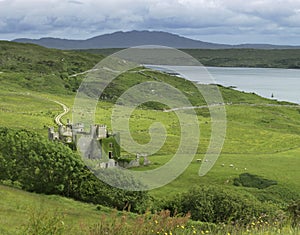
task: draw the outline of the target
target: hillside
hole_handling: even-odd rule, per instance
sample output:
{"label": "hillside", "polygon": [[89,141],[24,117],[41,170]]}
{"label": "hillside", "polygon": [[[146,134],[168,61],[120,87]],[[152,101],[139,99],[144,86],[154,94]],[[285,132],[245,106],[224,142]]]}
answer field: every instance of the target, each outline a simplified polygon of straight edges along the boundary
{"label": "hillside", "polygon": [[59,91],[63,93],[67,91],[75,91],[78,87],[80,83],[76,78],[70,79],[69,76],[74,74],[83,72],[91,68],[101,60],[104,57],[100,55],[93,55],[81,52],[64,51],[53,49],[49,49],[32,44],[27,45],[23,44],[4,41],[0,41],[0,70],[1,72],[0,76],[1,82],[10,82],[21,87],[28,89],[49,91],[50,92],[55,92]]}
{"label": "hillside", "polygon": [[[192,56],[205,66],[220,67],[247,67],[270,68],[281,68],[298,69],[300,66],[300,49],[295,49],[291,50],[289,49],[264,50],[258,49],[220,49],[216,50],[212,49],[179,49]],[[104,55],[110,55],[122,49],[114,48],[108,49],[101,49],[79,50],[81,51],[93,54]]]}
{"label": "hillside", "polygon": [[[91,51],[66,51],[46,48],[32,44],[26,44],[0,41],[0,80],[4,86],[9,84],[11,88],[16,87],[20,89],[35,91],[39,91],[56,94],[75,94],[86,72],[93,67],[104,58],[101,50]],[[159,80],[170,84],[183,90],[188,94],[193,86],[191,82],[187,83],[180,78],[162,73],[153,71],[142,71],[137,70],[120,76],[108,86],[103,95],[106,97],[106,101],[110,101],[114,102],[122,93],[132,86],[148,80],[153,81]],[[225,95],[228,89],[221,87],[219,88],[224,91],[224,102],[242,102],[247,99],[250,103],[257,98],[251,95],[245,94],[241,96],[235,95],[230,98]],[[188,95],[194,105],[202,105],[205,103],[202,97],[198,95]],[[265,102],[273,102],[266,99],[259,98]],[[201,62],[200,55],[202,55],[202,51],[197,54]],[[243,55],[250,54],[245,51],[240,53]],[[208,50],[204,55],[208,55],[212,51]],[[217,51],[217,55],[213,55],[213,58],[220,56]],[[296,51],[293,58],[297,58],[297,53]],[[222,54],[227,52],[226,50],[219,52]],[[230,53],[231,58],[236,55]],[[229,100],[234,96],[236,100]]]}
{"label": "hillside", "polygon": [[98,222],[102,216],[112,213],[112,209],[101,207],[101,211],[96,210],[96,205],[82,203],[69,199],[57,196],[48,196],[30,193],[17,189],[1,185],[0,186],[0,208],[1,206],[0,215],[0,233],[4,235],[27,234],[31,234],[25,232],[26,228],[35,226],[37,231],[42,232],[42,226],[56,226],[58,230],[64,231],[63,234],[84,234],[80,227],[83,226],[87,227]]}
{"label": "hillside", "polygon": [[117,32],[109,34],[105,34],[84,40],[72,40],[56,38],[50,38],[32,39],[22,38],[13,40],[16,42],[28,43],[32,43],[51,48],[64,49],[87,49],[110,48],[125,48],[143,45],[158,45],[171,47],[176,48],[195,48],[208,49],[243,48],[272,49],[294,49],[298,47],[283,45],[283,46],[264,44],[250,44],[232,45],[220,44],[205,42],[199,40],[195,40],[184,37],[178,35],[165,32],[157,31],[131,31],[127,32]]}
{"label": "hillside", "polygon": [[299,69],[300,67],[300,49],[295,49],[291,50],[287,49],[266,50],[252,49],[237,49],[215,50],[194,50],[188,49],[183,51],[189,54],[206,66],[229,67],[247,67],[270,68],[276,68]]}
{"label": "hillside", "polygon": [[[191,221],[188,216],[182,217],[170,217],[169,211],[163,211],[157,214],[151,215],[149,213],[144,215],[138,215],[128,212],[120,212],[103,206],[83,203],[62,197],[58,196],[48,196],[25,192],[18,189],[0,185],[0,204],[1,208],[0,213],[0,233],[3,235],[30,235],[34,234],[43,235],[64,235],[73,234],[88,235],[92,234],[97,235],[101,235],[107,233],[113,235],[125,235],[129,234],[136,235],[146,235],[164,233],[166,230],[172,234],[184,235],[189,234],[203,234],[222,235],[224,232],[232,234],[249,234],[249,230],[244,230],[240,228],[236,230],[229,226],[221,229],[210,223],[206,223]],[[259,234],[263,231],[271,235],[276,235],[279,228],[286,235],[294,235],[299,234],[296,230],[279,225],[272,228],[266,226],[262,229],[251,228],[251,234]]]}
{"label": "hillside", "polygon": [[[190,234],[196,227],[199,235],[204,233],[213,234],[249,234],[248,229],[253,234],[278,234],[279,228],[281,234],[296,234],[290,223],[287,211],[288,205],[299,199],[300,191],[299,159],[300,149],[300,110],[298,105],[266,99],[250,93],[240,92],[226,87],[218,86],[223,97],[227,120],[227,129],[223,149],[215,165],[207,175],[199,177],[198,172],[210,142],[212,124],[210,114],[204,100],[192,83],[181,78],[160,72],[137,68],[119,76],[107,89],[106,97],[99,100],[96,109],[95,122],[107,124],[111,131],[111,120],[114,104],[120,95],[134,85],[147,81],[160,81],[171,85],[181,90],[193,105],[201,107],[195,108],[201,131],[199,146],[193,160],[184,173],[167,185],[145,193],[147,200],[131,200],[133,210],[145,212],[148,208],[151,212],[167,209],[184,214],[191,210],[191,218],[198,221],[190,221],[192,226],[187,226],[185,217],[179,217],[180,223],[174,222],[173,234]],[[109,205],[114,208],[128,208],[127,200],[135,193],[119,191],[105,186],[84,168],[77,154],[66,146],[46,140],[48,126],[55,126],[54,117],[63,111],[57,100],[72,109],[76,89],[85,74],[72,77],[73,73],[79,73],[91,68],[103,57],[83,52],[63,51],[43,48],[39,46],[5,42],[1,42],[0,97],[0,182],[9,185],[13,185],[31,191],[49,194],[58,194],[101,205],[84,204],[60,197],[29,194],[19,190],[0,186],[0,215],[0,234],[14,234],[21,229],[23,224],[38,227],[30,222],[53,222],[61,229],[63,214],[66,234],[83,230],[89,234],[105,234],[100,230],[101,220],[106,222],[105,229],[115,223],[120,224],[119,216],[121,212],[113,212],[102,205]],[[172,158],[180,143],[180,122],[174,112],[164,112],[158,102],[138,107],[130,115],[130,132],[134,140],[143,145],[150,141],[149,129],[153,123],[161,122],[167,131],[166,140],[158,151],[149,157],[151,165],[136,167],[135,171],[148,171],[162,166]],[[149,221],[148,217],[144,220],[134,220],[135,214],[126,214],[129,218],[126,223],[121,219],[121,223],[131,226],[132,231],[137,231],[137,226],[143,226],[141,221]],[[159,232],[166,228],[168,219],[163,216],[152,220],[155,226],[146,231],[159,227]],[[268,218],[263,217],[271,226],[260,227],[262,212],[267,212]],[[135,154],[122,150],[122,157],[134,160]],[[71,87],[65,86],[76,78],[78,83]],[[63,122],[72,117],[70,112],[63,117]],[[138,207],[133,206],[139,202],[149,204]],[[261,182],[272,182],[262,189]],[[99,232],[91,233],[89,224]],[[191,229],[176,231],[177,226]],[[131,234],[126,231],[114,234]],[[211,85],[202,85],[209,90]],[[117,216],[117,221],[110,221]]]}

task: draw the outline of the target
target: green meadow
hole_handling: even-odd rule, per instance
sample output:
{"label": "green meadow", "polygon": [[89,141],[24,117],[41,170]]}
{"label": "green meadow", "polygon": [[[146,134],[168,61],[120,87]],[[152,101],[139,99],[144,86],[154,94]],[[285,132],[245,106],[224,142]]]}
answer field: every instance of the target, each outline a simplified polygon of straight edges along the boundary
{"label": "green meadow", "polygon": [[[261,202],[274,204],[280,210],[285,208],[292,202],[300,199],[300,109],[298,105],[266,99],[253,94],[237,91],[226,87],[218,86],[224,100],[226,113],[227,125],[224,145],[218,160],[206,176],[199,177],[198,172],[206,153],[211,136],[211,120],[208,108],[195,108],[201,132],[198,150],[191,164],[176,180],[162,187],[149,191],[149,195],[156,200],[174,200],[180,193],[184,193],[195,187],[205,187],[211,185],[235,192],[249,194]],[[95,62],[104,57],[81,52],[67,52],[43,48],[38,46],[1,42],[0,65],[0,126],[15,129],[25,129],[40,134],[43,138],[47,138],[48,126],[55,126],[54,118],[63,111],[61,106],[54,101],[58,101],[68,106],[72,110],[76,88],[85,75],[71,76],[92,68]],[[5,186],[0,186],[0,234],[21,234],[26,230],[26,226],[36,227],[42,224],[31,225],[29,219],[37,216],[49,226],[53,223],[58,232],[52,234],[71,234],[100,234],[91,229],[104,216],[111,216],[116,220],[107,220],[107,224],[116,223],[122,218],[122,213],[100,206],[83,203],[57,196],[48,196],[29,193]],[[140,172],[160,167],[170,160],[178,148],[180,137],[180,123],[174,112],[164,112],[161,106],[154,104],[137,108],[130,116],[129,124],[132,137],[139,143],[144,144],[150,141],[149,128],[155,122],[163,123],[168,135],[159,151],[148,157],[152,164],[132,169]],[[205,105],[203,97],[195,92],[195,88],[193,84],[182,79],[158,72],[146,71],[145,74],[135,73],[124,73],[107,89],[105,94],[113,94],[110,99],[98,101],[96,112],[96,123],[105,124],[111,129],[111,120],[115,99],[130,87],[144,81],[148,81],[155,77],[162,81],[181,89],[187,96],[194,106]],[[252,187],[234,186],[234,180],[244,173],[253,174],[265,179],[276,181],[278,184],[262,189]],[[227,228],[222,232],[213,229],[207,230],[210,234],[236,234],[298,234],[286,224],[280,229],[253,230],[253,233],[247,233],[246,229],[237,231]],[[124,158],[134,159],[134,154],[123,150],[121,154]],[[61,119],[65,124],[67,119],[72,119],[72,113],[70,112]],[[136,215],[128,213],[128,224],[132,223]],[[192,234],[192,229],[185,233],[172,229],[179,234]],[[196,233],[201,234],[206,231],[202,226]],[[27,229],[28,234],[43,234],[41,233],[30,233]],[[3,179],[2,184],[8,184]],[[44,75],[40,71],[47,71]],[[63,229],[60,222],[64,223]],[[174,224],[180,225],[179,221]]]}
{"label": "green meadow", "polygon": [[42,228],[38,233],[27,233],[27,228],[35,223],[35,227],[42,226],[49,226],[50,223],[58,229],[63,229],[65,234],[80,234],[81,231],[80,226],[87,227],[98,222],[102,215],[113,213],[112,209],[102,207],[101,213],[93,204],[81,203],[73,200],[53,195],[52,196],[48,196],[30,193],[17,189],[5,186],[0,186],[1,192],[0,190],[1,199],[0,203],[1,207],[0,218],[0,234],[47,234],[41,232]]}

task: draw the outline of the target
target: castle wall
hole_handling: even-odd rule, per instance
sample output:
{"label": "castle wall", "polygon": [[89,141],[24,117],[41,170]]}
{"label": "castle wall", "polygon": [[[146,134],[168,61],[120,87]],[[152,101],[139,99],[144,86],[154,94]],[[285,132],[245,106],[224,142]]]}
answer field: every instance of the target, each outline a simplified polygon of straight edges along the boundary
{"label": "castle wall", "polygon": [[120,156],[120,148],[119,143],[120,139],[119,134],[115,134],[110,136],[108,134],[106,125],[91,125],[89,133],[84,132],[84,124],[73,124],[69,123],[65,126],[59,126],[58,131],[59,132],[55,132],[53,127],[49,128],[48,132],[48,136],[49,140],[53,140],[57,139],[67,144],[79,144],[80,151],[83,153],[86,158],[93,160],[97,160],[101,159],[105,161],[107,167],[117,166],[117,162],[113,159],[118,159]]}

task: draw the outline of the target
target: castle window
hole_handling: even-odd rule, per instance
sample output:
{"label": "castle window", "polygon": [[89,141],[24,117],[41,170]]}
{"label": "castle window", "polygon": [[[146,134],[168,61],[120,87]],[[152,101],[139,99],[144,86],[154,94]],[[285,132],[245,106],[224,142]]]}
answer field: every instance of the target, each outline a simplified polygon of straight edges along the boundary
{"label": "castle window", "polygon": [[112,159],[112,155],[113,156],[111,151],[109,151],[109,159]]}

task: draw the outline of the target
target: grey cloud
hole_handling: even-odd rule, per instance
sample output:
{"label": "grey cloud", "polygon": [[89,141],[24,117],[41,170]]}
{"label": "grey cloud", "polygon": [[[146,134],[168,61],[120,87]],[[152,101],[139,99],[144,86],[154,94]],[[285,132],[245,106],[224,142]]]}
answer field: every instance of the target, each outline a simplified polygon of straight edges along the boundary
{"label": "grey cloud", "polygon": [[75,4],[79,4],[80,5],[85,4],[83,2],[74,0],[68,0],[68,3]]}
{"label": "grey cloud", "polygon": [[146,29],[159,30],[164,30],[185,35],[198,35],[199,39],[216,35],[227,35],[232,37],[241,38],[244,34],[246,39],[256,36],[258,40],[266,35],[271,35],[286,40],[285,35],[291,34],[300,38],[300,0],[253,0],[249,1],[239,0],[124,0],[95,1],[91,0],[80,1],[76,0],[15,0],[11,1],[5,0],[0,2],[0,36],[9,34],[22,36],[30,34],[44,36],[64,36],[70,38],[75,36],[84,38],[118,30]]}

